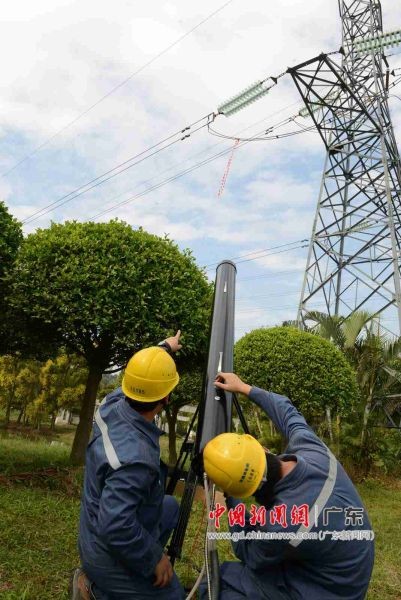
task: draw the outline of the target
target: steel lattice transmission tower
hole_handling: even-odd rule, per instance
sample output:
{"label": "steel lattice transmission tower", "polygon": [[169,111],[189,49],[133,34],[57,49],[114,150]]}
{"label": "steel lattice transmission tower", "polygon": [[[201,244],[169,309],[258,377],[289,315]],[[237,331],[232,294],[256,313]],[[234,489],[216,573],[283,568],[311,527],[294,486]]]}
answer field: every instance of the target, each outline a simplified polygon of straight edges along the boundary
{"label": "steel lattice transmission tower", "polygon": [[298,321],[303,323],[305,312],[316,309],[331,315],[340,315],[346,318],[356,310],[366,310],[380,314],[380,324],[394,333],[401,334],[401,296],[400,273],[401,223],[401,167],[387,101],[389,68],[379,41],[382,33],[381,6],[379,0],[340,0],[339,5],[342,22],[342,65],[337,64],[330,55],[323,54],[289,70],[305,104],[305,112],[311,116],[326,148],[326,156],[299,307]]}

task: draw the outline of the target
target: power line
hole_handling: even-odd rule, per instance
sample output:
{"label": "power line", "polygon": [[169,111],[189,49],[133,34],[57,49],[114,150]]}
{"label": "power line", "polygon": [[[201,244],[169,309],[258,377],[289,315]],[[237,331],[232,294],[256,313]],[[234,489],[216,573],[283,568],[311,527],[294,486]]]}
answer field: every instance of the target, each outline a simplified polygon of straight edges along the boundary
{"label": "power line", "polygon": [[[180,172],[136,194],[119,203],[115,204],[101,212],[94,215],[89,219],[96,219],[112,211],[116,208],[120,208],[134,200],[171,182],[176,180],[189,173],[229,153],[233,149],[230,147],[222,151],[213,155],[205,160],[195,164],[191,167]],[[295,102],[287,106],[258,121],[237,132],[240,133],[254,126],[279,113],[299,103]],[[198,156],[209,150],[222,144],[224,142],[219,142],[191,156],[194,157]],[[189,158],[163,171],[162,173],[168,172],[173,168],[188,161]],[[146,181],[143,183],[148,183],[154,180],[154,177]],[[249,142],[244,142],[244,144],[240,143],[238,147],[243,145]],[[254,135],[260,135],[258,133]]]}
{"label": "power line", "polygon": [[[57,199],[51,203],[39,209],[24,219],[22,223],[27,224],[32,222],[43,216],[55,208],[59,207],[117,176],[147,159],[152,157],[178,142],[186,139],[210,123],[210,120],[214,118],[215,114],[209,114],[196,121],[190,125],[181,129],[141,152],[133,156],[86,183]],[[101,212],[92,217],[94,219],[106,214],[115,208],[118,208],[147,193],[164,185],[211,161],[209,160],[197,164],[187,172],[187,170],[163,181]],[[220,157],[231,150],[227,149],[220,153],[213,156],[211,160]],[[203,121],[205,122],[194,130],[193,127]],[[292,104],[283,109],[274,113],[275,114],[292,106]],[[162,146],[162,144],[170,140],[173,141]],[[150,150],[156,150],[149,154]],[[251,139],[244,142],[253,141]],[[270,128],[274,129],[275,125]],[[135,162],[131,162],[138,158]]]}
{"label": "power line", "polygon": [[241,301],[252,300],[256,298],[267,298],[280,297],[300,294],[300,290],[298,289],[299,290],[281,292],[277,294],[255,294],[251,296],[239,296],[235,298],[235,302]]}
{"label": "power line", "polygon": [[[208,146],[202,150],[191,155],[179,163],[175,163],[159,173],[161,175],[166,173],[196,157],[201,155],[212,149],[222,145],[225,141],[221,141]],[[240,134],[271,118],[277,114],[283,112],[299,103],[300,102],[296,101],[288,105],[253,123],[238,131],[237,134]],[[154,176],[140,183],[133,189],[135,189],[141,185],[149,184],[157,178]],[[110,200],[115,200],[123,195],[128,192],[122,192]]]}
{"label": "power line", "polygon": [[[175,144],[186,139],[207,125],[209,114],[183,129],[169,136],[163,140],[112,168],[104,173],[57,199],[51,203],[39,209],[24,219],[22,223],[30,223],[45,215],[53,209],[59,207],[117,176],[135,166],[163,151]],[[204,124],[192,130],[192,127],[205,120]],[[159,148],[160,145],[172,138],[172,141]],[[158,147],[158,149],[149,154],[149,152]]]}
{"label": "power line", "polygon": [[[159,173],[161,175],[166,173],[196,157],[199,156],[212,149],[222,145],[225,142],[221,141],[214,144],[208,146],[202,150],[191,155],[187,158],[181,161],[170,166]],[[239,134],[243,132],[248,130],[253,127],[290,108],[299,103],[298,101],[290,104],[261,119],[242,129],[237,132]],[[150,183],[157,178],[154,176],[140,183],[136,187]],[[122,192],[112,199],[113,200],[121,196],[127,192]],[[96,217],[90,217],[95,219]],[[229,151],[227,148],[227,152]]]}
{"label": "power line", "polygon": [[[255,256],[251,258],[247,258],[243,260],[236,261],[236,264],[238,264],[255,260],[262,258],[271,256],[287,252],[294,250],[308,247],[308,244],[303,244],[305,245],[300,245],[272,252],[265,252],[265,253],[258,256]],[[209,271],[212,269],[208,269]]]}
{"label": "power line", "polygon": [[[230,257],[232,258],[228,259],[233,261],[238,259],[242,259],[257,254],[263,253],[268,251],[282,248],[286,246],[303,243],[308,241],[308,239],[301,239],[303,240],[298,240],[284,244],[263,249],[251,252],[241,255],[234,257]],[[212,263],[205,266],[206,269],[209,270],[208,267],[213,267],[214,265],[218,265],[220,261]],[[247,262],[241,260],[238,262]]]}
{"label": "power line", "polygon": [[[134,156],[85,184],[79,187],[44,207],[35,212],[22,221],[24,223],[29,223],[44,215],[53,208],[61,206],[81,195],[119,175],[137,164],[151,157],[176,143],[185,139],[206,125],[210,128],[210,123],[217,115],[212,113],[195,122],[191,126],[187,127],[157,143],[146,150]],[[223,155],[231,151],[231,147],[221,153],[215,155],[209,159],[201,162],[188,169],[149,188],[99,213],[92,217],[94,219],[110,212],[115,208],[119,208],[140,197],[168,183],[177,179]],[[149,151],[159,146],[163,143],[188,130],[196,124],[207,119],[206,123],[178,140],[178,139],[150,154]],[[250,138],[243,139],[238,145],[238,147],[255,140],[260,139],[274,139],[296,134],[300,132],[289,132],[280,136],[273,136],[269,138],[258,138],[259,133]],[[294,120],[299,116],[294,115],[270,127],[265,133],[270,132],[286,123],[293,121],[299,126],[303,127]],[[132,164],[127,164],[136,158],[145,154],[147,155]],[[231,136],[225,136],[221,134],[216,134],[225,139],[238,139]],[[313,127],[302,128],[302,132],[312,130],[314,126]],[[111,173],[110,177],[105,177]]]}
{"label": "power line", "polygon": [[291,273],[295,273],[302,274],[304,270],[296,269],[292,269],[288,270],[278,271],[274,273],[260,274],[251,276],[241,277],[238,278],[238,281],[247,281],[256,279],[269,278],[274,278],[278,276],[280,277]]}
{"label": "power line", "polygon": [[[137,164],[151,157],[176,143],[185,139],[206,125],[210,127],[210,120],[214,120],[217,115],[212,113],[195,122],[191,125],[155,144],[146,150],[134,156],[85,184],[79,187],[44,207],[33,213],[21,222],[25,223],[29,223],[46,214],[53,208],[61,206],[81,195],[119,175]],[[210,162],[210,159],[194,166],[192,169],[184,171],[146,190],[141,193],[127,199],[92,217],[97,218],[109,212],[116,207],[120,207],[143,195],[168,183]],[[173,138],[178,134],[182,134],[198,123],[207,118],[206,123],[189,134],[166,145],[153,153],[149,154],[149,151],[159,146],[166,141]],[[266,131],[270,132],[288,122],[293,121],[299,126],[303,127],[294,120],[299,115],[295,115],[271,127]],[[267,139],[269,138],[258,138],[256,133],[253,137],[241,140],[239,146],[258,139]],[[140,160],[123,168],[122,167],[132,161],[136,158],[145,154],[147,155]],[[230,148],[224,152],[214,156],[211,160],[217,158],[230,151]],[[226,136],[220,135],[218,136],[229,139],[237,139]],[[312,128],[303,128],[303,131],[308,131],[314,129]],[[276,139],[281,136],[274,136],[270,139]],[[290,136],[298,132],[289,132]],[[114,173],[109,177],[104,177],[110,173]],[[280,137],[284,137],[288,134],[284,134]],[[394,87],[394,83],[389,87]]]}
{"label": "power line", "polygon": [[132,196],[127,199],[112,206],[89,218],[92,219],[96,219],[111,212],[115,209],[124,206],[132,201],[160,188],[167,184],[180,178],[188,174],[226,154],[231,150],[227,149],[206,159],[170,177],[165,179],[158,183]]}
{"label": "power line", "polygon": [[[50,212],[53,208],[57,208],[80,196],[101,184],[106,182],[136,165],[166,149],[178,142],[187,139],[191,135],[206,126],[215,115],[209,115],[205,116],[186,127],[170,135],[152,146],[121,163],[111,169],[88,182],[82,185],[31,214],[22,221],[25,225]],[[194,165],[190,170],[186,170],[174,176],[156,184],[145,190],[91,217],[93,219],[97,218],[138,198],[196,169],[229,152],[231,149],[227,149],[215,155],[210,159]],[[270,117],[291,107],[297,103],[294,103],[270,115]],[[190,129],[202,121],[206,122],[194,130]],[[171,139],[173,141],[160,148],[157,147]],[[267,119],[266,118],[251,125],[253,126]],[[129,163],[142,156],[142,158],[131,164]],[[148,153],[156,148],[158,149],[150,154]],[[113,173],[110,177],[106,177],[106,175]],[[220,144],[215,144],[214,147]]]}
{"label": "power line", "polygon": [[[181,130],[169,136],[163,140],[123,162],[87,183],[82,185],[28,216],[22,223],[29,223],[46,214],[52,209],[63,205],[81,195],[119,175],[139,163],[166,149],[179,141],[182,141],[206,125],[210,127],[210,122],[214,120],[217,115],[214,113],[210,113]],[[111,209],[124,205],[136,198],[153,190],[181,176],[179,173],[176,177],[167,180],[157,185],[114,206]],[[165,142],[191,129],[194,125],[203,121],[206,121],[203,125],[180,138],[175,140],[161,148],[158,147]],[[237,145],[239,146],[257,139],[259,133],[251,138],[242,140],[243,143]],[[268,128],[270,132],[276,128],[282,126],[283,121]],[[97,218],[111,211],[109,209],[91,218]],[[144,157],[132,164],[127,164],[140,156]],[[159,149],[149,155],[149,153],[154,147]],[[293,120],[293,116],[283,122]],[[195,165],[194,169],[198,168],[199,165]],[[105,177],[110,173],[110,177]],[[228,148],[227,152],[231,151]],[[181,173],[186,175],[186,172]]]}
{"label": "power line", "polygon": [[[277,306],[270,305],[266,306],[267,305],[257,306],[248,308],[243,308],[235,312],[239,314],[271,310],[278,311],[285,309],[290,309],[294,308],[293,302],[292,304]],[[326,302],[319,302],[310,306],[310,308],[313,309],[323,306],[327,306]],[[350,298],[343,299],[343,302],[350,302],[354,301],[354,297]],[[334,300],[331,304],[332,305],[336,304]]]}
{"label": "power line", "polygon": [[[297,303],[296,305],[292,304],[288,305],[276,306],[267,306],[255,307],[247,309],[241,309],[236,311],[236,314],[253,313],[253,312],[266,311],[270,310],[277,311],[288,309],[297,308]],[[319,303],[310,308],[320,307],[321,306],[325,306],[325,303]]]}
{"label": "power line", "polygon": [[[274,127],[268,128],[265,132],[265,137],[240,138],[233,136],[229,136],[221,133],[213,129],[209,123],[208,127],[208,131],[211,135],[225,139],[229,140],[242,141],[268,141],[282,139],[287,137],[291,137],[297,135],[307,132],[317,131],[314,125],[306,127],[301,126],[300,124],[295,121],[296,116],[293,116]],[[283,126],[291,122],[293,122],[302,129],[283,133],[284,134],[268,135],[274,131],[273,130]]]}
{"label": "power line", "polygon": [[[117,208],[124,206],[132,201],[141,197],[152,191],[154,191],[167,184],[180,178],[185,175],[190,173],[207,164],[231,152],[233,148],[229,147],[222,151],[186,169],[146,189],[130,197],[125,200],[114,205],[90,217],[90,219],[96,219],[107,214]],[[252,138],[239,143],[237,149],[251,142]],[[258,133],[254,135],[260,135]]]}
{"label": "power line", "polygon": [[[237,261],[237,264],[245,262],[247,262],[261,258],[273,255],[275,255],[290,251],[303,248],[308,247],[308,244],[302,244],[304,245],[300,245],[281,250],[273,252],[266,253],[255,257]],[[306,241],[308,240],[303,240]]]}
{"label": "power line", "polygon": [[186,175],[230,152],[232,148],[228,148],[191,166],[160,182],[132,196],[127,199],[112,206],[91,217],[91,219],[96,219],[111,212],[115,209],[124,206],[132,201],[160,188],[161,187]]}
{"label": "power line", "polygon": [[185,33],[140,67],[125,79],[113,88],[81,113],[75,118],[53,134],[28,154],[22,158],[15,164],[1,175],[1,177],[5,177],[19,166],[38,152],[52,141],[59,135],[73,125],[84,116],[88,114],[92,110],[107,98],[127,83],[151,64],[174,47],[213,17],[220,12],[234,0],[229,0],[222,5],[210,14],[195,26]]}

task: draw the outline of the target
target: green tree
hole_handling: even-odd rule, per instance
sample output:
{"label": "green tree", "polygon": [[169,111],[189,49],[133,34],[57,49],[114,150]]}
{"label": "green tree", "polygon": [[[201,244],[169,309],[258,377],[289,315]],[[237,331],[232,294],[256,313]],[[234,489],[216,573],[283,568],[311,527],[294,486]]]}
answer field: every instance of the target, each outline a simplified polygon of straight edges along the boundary
{"label": "green tree", "polygon": [[398,358],[401,351],[401,338],[392,341],[375,326],[375,314],[363,311],[356,311],[346,319],[340,316],[332,316],[316,311],[311,311],[305,315],[305,319],[317,325],[316,332],[320,335],[332,341],[343,353],[356,371],[361,400],[360,407],[360,444],[362,457],[368,457],[370,453],[366,449],[368,426],[373,405],[376,400],[385,400],[387,393],[399,391],[401,377],[400,362]]}
{"label": "green tree", "polygon": [[5,425],[9,425],[11,411],[16,401],[17,377],[22,365],[22,361],[20,355],[5,355],[0,357],[0,404],[5,410]]}
{"label": "green tree", "polygon": [[0,403],[5,407],[5,425],[7,426],[10,420],[11,409],[15,409],[19,410],[18,422],[21,422],[22,418],[26,416],[28,407],[35,402],[40,393],[41,387],[39,377],[40,365],[37,361],[31,360],[23,360],[19,353],[12,355],[5,355],[0,358]]}
{"label": "green tree", "polygon": [[40,372],[41,364],[37,361],[28,359],[21,362],[18,373],[16,377],[15,400],[14,407],[19,410],[18,423],[22,420],[26,421],[27,413],[29,413],[29,407],[34,404],[40,394],[41,390]]}
{"label": "green tree", "polygon": [[311,321],[313,324],[312,332],[332,342],[342,351],[347,355],[351,362],[355,363],[353,356],[357,348],[367,331],[367,326],[374,318],[374,314],[366,311],[357,311],[353,313],[346,319],[338,315],[330,315],[317,311],[311,311],[305,314],[305,321]]}
{"label": "green tree", "polygon": [[11,350],[13,320],[9,312],[9,306],[7,301],[8,291],[8,287],[6,277],[12,268],[17,255],[18,250],[22,241],[22,234],[21,225],[9,212],[4,202],[0,202],[0,300],[0,353],[3,354]]}
{"label": "green tree", "polygon": [[99,403],[104,399],[104,397],[110,393],[117,388],[121,387],[123,374],[123,371],[116,373],[108,374],[104,374],[100,383],[98,390],[97,399]]}
{"label": "green tree", "polygon": [[181,252],[169,238],[161,239],[142,230],[134,230],[125,223],[113,221],[109,223],[76,223],[54,224],[48,229],[29,235],[22,246],[15,265],[11,297],[14,308],[28,318],[27,326],[33,331],[41,330],[47,339],[55,341],[85,358],[89,370],[85,393],[80,412],[80,421],[73,444],[71,458],[74,463],[82,463],[90,433],[98,386],[104,372],[121,368],[133,353],[141,347],[153,344],[179,328],[185,333],[184,344],[186,357],[195,356],[206,349],[208,316],[211,302],[210,286],[203,271],[199,270],[189,250]]}
{"label": "green tree", "polygon": [[301,331],[291,327],[276,327],[271,329],[263,328],[252,331],[239,340],[235,346],[235,367],[240,377],[250,384],[287,396],[304,415],[306,419],[315,419],[327,416],[327,408],[331,413],[346,414],[352,410],[358,397],[358,391],[355,378],[355,374],[342,353],[329,342],[315,335]]}
{"label": "green tree", "polygon": [[0,240],[0,282],[6,273],[14,263],[17,253],[23,238],[22,234],[21,225],[9,212],[4,202],[0,201],[0,229],[1,233]]}
{"label": "green tree", "polygon": [[42,366],[40,371],[41,393],[37,405],[41,412],[43,408],[49,414],[51,422],[51,429],[54,429],[56,416],[59,408],[65,408],[79,410],[85,388],[84,384],[87,378],[87,370],[82,358],[72,355],[68,355],[64,353],[60,353],[56,358],[47,360]]}
{"label": "green tree", "polygon": [[[71,413],[79,413],[85,394],[86,387],[85,383],[80,383],[70,387],[64,388],[61,392],[59,397],[58,404],[59,408],[68,410]],[[70,419],[72,416],[70,413]]]}

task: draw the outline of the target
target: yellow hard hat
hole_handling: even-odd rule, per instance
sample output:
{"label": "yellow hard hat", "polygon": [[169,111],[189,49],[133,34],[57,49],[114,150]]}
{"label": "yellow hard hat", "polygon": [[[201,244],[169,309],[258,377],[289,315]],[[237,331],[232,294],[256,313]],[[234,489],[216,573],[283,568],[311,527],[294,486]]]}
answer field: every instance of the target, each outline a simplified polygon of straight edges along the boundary
{"label": "yellow hard hat", "polygon": [[255,438],[248,434],[223,433],[210,440],[206,445],[203,451],[203,459],[205,471],[212,481],[230,495],[244,498],[252,495],[258,488],[266,472],[267,467],[265,451],[261,445]]}
{"label": "yellow hard hat", "polygon": [[174,360],[165,350],[159,347],[150,347],[139,351],[130,359],[127,365],[122,382],[122,389],[124,394],[128,397],[138,401],[151,402],[163,399],[175,388],[179,381],[179,377]]}

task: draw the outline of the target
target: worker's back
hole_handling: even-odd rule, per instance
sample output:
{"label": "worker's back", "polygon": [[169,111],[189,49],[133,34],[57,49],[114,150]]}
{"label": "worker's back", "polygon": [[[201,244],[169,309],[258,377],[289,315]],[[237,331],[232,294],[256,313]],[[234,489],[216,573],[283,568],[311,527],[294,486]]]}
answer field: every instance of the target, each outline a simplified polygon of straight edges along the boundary
{"label": "worker's back", "polygon": [[[354,486],[342,467],[330,451],[307,425],[304,419],[287,398],[252,387],[250,398],[265,410],[277,427],[288,438],[288,446],[284,454],[278,457],[282,460],[296,460],[297,464],[288,474],[277,482],[274,488],[274,499],[268,515],[268,523],[259,529],[282,539],[243,541],[234,544],[236,555],[247,565],[250,574],[262,597],[271,597],[264,591],[271,588],[273,579],[277,592],[277,597],[312,600],[332,600],[340,598],[350,600],[361,600],[365,597],[373,566],[374,556],[373,534],[365,508]],[[303,505],[307,505],[307,521]],[[240,531],[242,527],[234,526],[235,531]],[[247,525],[248,530],[255,529]]]}
{"label": "worker's back", "polygon": [[[115,565],[116,561],[129,564],[130,569],[138,567],[142,574],[152,574],[155,564],[164,550],[159,543],[161,506],[163,502],[164,491],[160,473],[160,456],[159,439],[160,431],[153,423],[148,422],[128,405],[120,388],[105,399],[95,417],[93,436],[87,450],[84,487],[81,509],[79,546],[83,562],[110,567]],[[135,514],[125,514],[124,507],[136,506]],[[137,544],[132,543],[137,535]]]}

